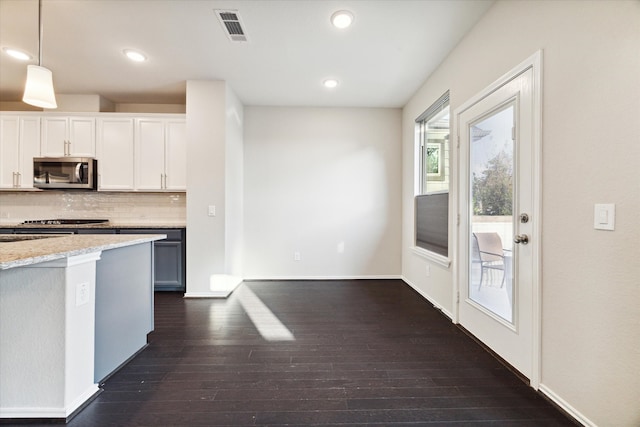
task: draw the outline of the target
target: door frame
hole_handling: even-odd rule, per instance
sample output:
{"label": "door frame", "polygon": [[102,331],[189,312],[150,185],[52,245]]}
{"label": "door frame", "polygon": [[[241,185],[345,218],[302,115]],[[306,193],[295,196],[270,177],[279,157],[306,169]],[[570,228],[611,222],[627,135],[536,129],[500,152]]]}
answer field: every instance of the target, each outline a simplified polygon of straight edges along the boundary
{"label": "door frame", "polygon": [[532,195],[534,202],[534,208],[531,213],[533,217],[531,238],[539,243],[532,254],[533,269],[532,286],[533,311],[532,328],[532,361],[530,386],[537,390],[540,384],[541,364],[541,281],[542,189],[542,80],[542,51],[539,50],[455,109],[451,117],[453,123],[452,130],[453,140],[456,144],[452,159],[456,169],[456,173],[452,175],[452,187],[456,193],[454,198],[455,202],[451,204],[456,225],[453,229],[453,240],[454,244],[453,259],[453,303],[452,307],[453,323],[459,324],[460,287],[467,285],[461,283],[459,262],[463,258],[461,252],[464,248],[460,244],[461,203],[468,204],[460,199],[461,190],[460,167],[460,134],[457,119],[462,112],[491,94],[529,69],[533,70],[533,81],[532,136],[531,134],[533,159]]}

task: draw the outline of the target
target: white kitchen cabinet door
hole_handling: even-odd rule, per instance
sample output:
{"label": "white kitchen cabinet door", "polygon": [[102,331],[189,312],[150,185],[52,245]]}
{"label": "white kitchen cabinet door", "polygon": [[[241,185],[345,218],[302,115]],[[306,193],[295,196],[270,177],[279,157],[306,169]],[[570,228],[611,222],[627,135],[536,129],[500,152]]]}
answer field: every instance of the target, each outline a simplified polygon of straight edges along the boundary
{"label": "white kitchen cabinet door", "polygon": [[186,122],[183,120],[175,121],[171,120],[166,122],[166,147],[165,151],[166,155],[165,164],[166,175],[165,184],[165,189],[172,190],[186,190],[186,167],[187,163],[186,154]]}
{"label": "white kitchen cabinet door", "polygon": [[15,188],[28,189],[33,188],[33,158],[40,156],[40,117],[2,116],[0,120],[0,188]]}
{"label": "white kitchen cabinet door", "polygon": [[135,170],[135,186],[137,190],[160,190],[164,189],[165,183],[165,121],[161,119],[136,119]]}
{"label": "white kitchen cabinet door", "polygon": [[43,156],[48,157],[62,157],[66,156],[77,157],[95,157],[96,145],[95,118],[91,117],[43,117],[42,122],[42,128],[41,151]]}
{"label": "white kitchen cabinet door", "polygon": [[96,125],[97,129],[96,156],[98,160],[98,189],[119,191],[134,190],[134,120],[130,118],[98,118]]}

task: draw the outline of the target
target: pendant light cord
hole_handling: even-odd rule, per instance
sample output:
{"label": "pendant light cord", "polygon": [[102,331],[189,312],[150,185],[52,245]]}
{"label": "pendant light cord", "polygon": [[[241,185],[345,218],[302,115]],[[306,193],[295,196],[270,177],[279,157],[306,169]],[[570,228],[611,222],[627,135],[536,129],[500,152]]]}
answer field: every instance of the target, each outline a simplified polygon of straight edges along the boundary
{"label": "pendant light cord", "polygon": [[38,7],[38,37],[39,51],[38,66],[41,66],[42,62],[42,40],[43,32],[41,15],[43,14],[41,13],[42,7],[42,0],[39,0]]}

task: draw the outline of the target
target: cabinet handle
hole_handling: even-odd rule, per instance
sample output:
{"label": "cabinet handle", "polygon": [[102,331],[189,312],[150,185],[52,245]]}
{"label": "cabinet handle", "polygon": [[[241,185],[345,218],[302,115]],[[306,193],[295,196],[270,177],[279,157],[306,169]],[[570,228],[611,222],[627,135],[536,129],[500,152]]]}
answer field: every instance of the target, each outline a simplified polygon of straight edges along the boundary
{"label": "cabinet handle", "polygon": [[21,174],[20,172],[16,172],[17,179],[16,183],[17,183],[16,187],[21,187]]}
{"label": "cabinet handle", "polygon": [[16,172],[12,172],[12,187],[16,188],[14,187],[18,186],[16,184]]}
{"label": "cabinet handle", "polygon": [[167,176],[165,173],[164,178],[164,189],[167,189]]}

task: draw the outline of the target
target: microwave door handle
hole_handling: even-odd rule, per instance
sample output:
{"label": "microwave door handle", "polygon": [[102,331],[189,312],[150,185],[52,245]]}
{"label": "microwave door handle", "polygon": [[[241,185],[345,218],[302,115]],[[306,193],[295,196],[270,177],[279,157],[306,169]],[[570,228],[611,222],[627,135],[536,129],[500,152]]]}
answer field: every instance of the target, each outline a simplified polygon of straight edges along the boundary
{"label": "microwave door handle", "polygon": [[82,183],[83,181],[83,172],[82,163],[80,162],[79,162],[76,164],[75,173],[76,182],[78,183]]}

